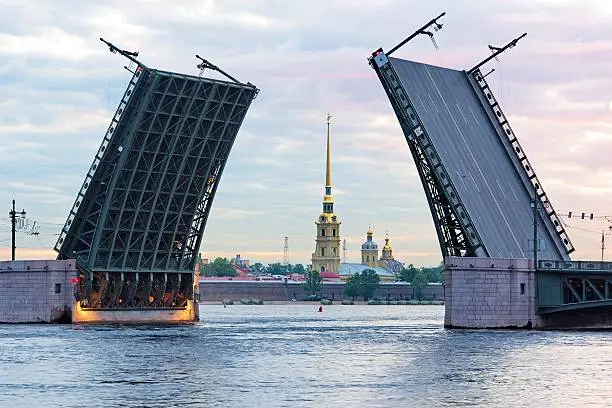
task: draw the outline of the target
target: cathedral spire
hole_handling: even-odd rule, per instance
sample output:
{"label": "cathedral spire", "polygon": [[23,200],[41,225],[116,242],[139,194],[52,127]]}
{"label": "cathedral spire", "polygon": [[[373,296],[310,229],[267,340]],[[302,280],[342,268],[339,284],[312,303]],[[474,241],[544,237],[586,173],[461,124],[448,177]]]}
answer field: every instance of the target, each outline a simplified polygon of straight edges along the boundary
{"label": "cathedral spire", "polygon": [[330,147],[330,121],[332,116],[329,112],[327,115],[327,133],[326,156],[326,170],[325,193],[323,203],[323,212],[329,214],[333,213],[333,200],[331,190],[332,190],[331,183],[331,170]]}
{"label": "cathedral spire", "polygon": [[330,151],[330,121],[332,116],[329,112],[327,115],[327,140],[326,173],[326,182],[325,186],[331,188],[331,172]]}

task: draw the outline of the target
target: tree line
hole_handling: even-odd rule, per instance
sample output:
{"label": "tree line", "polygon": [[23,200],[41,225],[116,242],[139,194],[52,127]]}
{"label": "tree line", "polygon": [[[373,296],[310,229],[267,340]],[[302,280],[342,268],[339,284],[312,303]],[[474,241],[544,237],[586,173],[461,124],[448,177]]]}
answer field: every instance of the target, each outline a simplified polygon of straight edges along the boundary
{"label": "tree line", "polygon": [[[443,264],[436,267],[416,268],[412,265],[405,268],[398,274],[398,280],[410,283],[413,289],[413,296],[418,299],[421,299],[422,290],[430,283],[441,283],[443,279]],[[380,278],[376,272],[372,269],[365,269],[360,273],[356,273],[348,278],[345,283],[344,294],[353,299],[360,296],[366,301],[371,298],[378,287],[380,283]],[[321,277],[318,271],[309,271],[305,274],[304,291],[315,294],[321,291]]]}
{"label": "tree line", "polygon": [[[373,296],[380,283],[380,278],[374,270],[370,269],[365,269],[360,273],[358,272],[350,276],[346,281],[344,290],[344,294],[354,300],[357,296],[363,297],[366,301]],[[321,291],[321,277],[319,271],[308,271],[305,276],[304,286],[304,290],[314,295]]]}
{"label": "tree line", "polygon": [[[266,265],[256,263],[246,268],[251,272],[257,274],[283,275],[294,274],[303,274],[305,278],[305,287],[306,291],[314,294],[320,291],[321,276],[317,271],[309,271],[307,266],[300,264],[289,264],[273,263]],[[443,279],[443,264],[433,267],[416,268],[411,264],[402,269],[397,276],[397,280],[409,283],[413,286],[416,296],[420,295],[420,290],[429,283],[441,283]],[[350,297],[359,296],[369,298],[375,290],[380,280],[377,274],[371,269],[365,269],[362,273],[354,275],[347,280],[346,285],[348,291],[346,295]],[[229,260],[225,258],[218,257],[207,264],[200,263],[200,275],[210,277],[233,277],[237,275]]]}
{"label": "tree line", "polygon": [[[256,263],[244,268],[251,272],[257,274],[284,275],[293,274],[305,274],[307,270],[303,264],[286,265],[279,263],[275,263],[264,265],[261,263]],[[233,277],[238,275],[229,260],[226,258],[219,257],[208,263],[204,264],[198,259],[200,275],[210,277]]]}

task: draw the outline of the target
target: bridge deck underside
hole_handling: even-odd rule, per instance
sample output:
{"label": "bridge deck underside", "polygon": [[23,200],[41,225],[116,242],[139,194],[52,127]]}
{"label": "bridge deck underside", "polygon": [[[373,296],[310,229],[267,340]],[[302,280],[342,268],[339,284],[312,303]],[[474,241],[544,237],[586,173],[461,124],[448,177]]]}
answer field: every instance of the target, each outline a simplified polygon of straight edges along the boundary
{"label": "bridge deck underside", "polygon": [[75,258],[81,271],[75,293],[84,306],[92,308],[183,307],[192,295],[194,267],[210,209],[223,170],[238,131],[257,90],[253,85],[222,81],[138,67],[126,90],[83,183],[56,245],[60,259]]}
{"label": "bridge deck underside", "polygon": [[[514,258],[530,258],[533,235],[533,215],[531,204],[533,192],[528,189],[528,181],[521,179],[520,164],[514,162],[509,146],[505,146],[485,106],[481,101],[465,72],[398,59],[390,58],[399,78],[428,134],[488,253],[491,257]],[[539,255],[545,259],[567,259],[565,252],[559,249],[558,238],[543,224],[545,220],[539,219],[538,238],[546,243]]]}
{"label": "bridge deck underside", "polygon": [[248,108],[257,90],[252,86],[152,70],[142,70],[138,79],[132,80],[80,192],[56,246],[61,258],[75,257],[80,265],[88,271],[147,272],[169,272],[192,271],[216,188],[236,135]]}

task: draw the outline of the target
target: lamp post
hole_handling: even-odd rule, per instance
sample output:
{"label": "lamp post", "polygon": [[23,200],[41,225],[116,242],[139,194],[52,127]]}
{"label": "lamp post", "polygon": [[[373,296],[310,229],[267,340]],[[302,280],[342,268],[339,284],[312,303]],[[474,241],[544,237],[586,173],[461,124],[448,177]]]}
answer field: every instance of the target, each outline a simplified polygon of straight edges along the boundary
{"label": "lamp post", "polygon": [[15,259],[16,246],[15,241],[16,224],[16,220],[17,216],[22,216],[20,217],[24,218],[26,214],[25,210],[21,209],[23,210],[20,212],[16,212],[15,207],[15,201],[13,198],[12,203],[12,209],[9,213],[9,217],[11,218],[11,224],[12,230],[11,228],[12,238],[12,245],[11,260],[14,261]]}

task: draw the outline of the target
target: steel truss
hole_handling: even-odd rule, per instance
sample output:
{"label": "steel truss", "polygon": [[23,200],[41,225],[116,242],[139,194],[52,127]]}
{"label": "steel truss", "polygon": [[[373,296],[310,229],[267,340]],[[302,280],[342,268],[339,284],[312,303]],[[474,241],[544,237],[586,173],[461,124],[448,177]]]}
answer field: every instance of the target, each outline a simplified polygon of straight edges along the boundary
{"label": "steel truss", "polygon": [[384,88],[399,121],[408,144],[424,189],[433,219],[441,250],[443,256],[489,256],[487,251],[446,170],[434,147],[428,134],[411,101],[401,83],[391,63],[382,50],[377,50],[369,60],[370,64],[377,74]]}
{"label": "steel truss", "polygon": [[251,102],[259,91],[251,84],[222,81],[155,70],[138,65],[115,113],[55,246],[59,259],[75,258],[81,271],[76,294],[89,307],[101,308],[130,307],[179,307],[192,295],[194,267],[212,202],[233,143]]}
{"label": "steel truss", "polygon": [[563,304],[569,304],[606,301],[612,300],[612,280],[610,276],[602,277],[592,277],[577,276],[573,277],[564,277],[562,282],[563,298]]}

